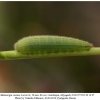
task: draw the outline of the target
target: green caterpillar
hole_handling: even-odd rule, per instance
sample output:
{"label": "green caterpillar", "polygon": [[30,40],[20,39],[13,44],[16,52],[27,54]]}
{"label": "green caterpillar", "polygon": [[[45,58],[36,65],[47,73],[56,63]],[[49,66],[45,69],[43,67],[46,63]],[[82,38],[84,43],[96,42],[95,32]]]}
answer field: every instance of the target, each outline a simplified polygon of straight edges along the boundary
{"label": "green caterpillar", "polygon": [[17,42],[16,42],[14,46],[15,50],[9,51],[4,51],[0,52],[0,59],[21,59],[30,58],[47,57],[64,56],[69,55],[67,56],[79,55],[83,53],[84,55],[84,51],[86,53],[94,46],[91,43],[81,40],[73,38],[61,36],[55,36],[44,35],[40,36],[32,36],[26,37],[22,39],[21,39]]}
{"label": "green caterpillar", "polygon": [[28,36],[30,37],[26,37],[20,40],[16,43],[15,44],[14,46],[16,51],[22,54],[36,54],[51,53],[59,53],[67,52],[82,51],[86,51],[90,50],[90,49],[92,46],[92,44],[88,43],[88,42],[77,39],[67,37],[61,36]]}

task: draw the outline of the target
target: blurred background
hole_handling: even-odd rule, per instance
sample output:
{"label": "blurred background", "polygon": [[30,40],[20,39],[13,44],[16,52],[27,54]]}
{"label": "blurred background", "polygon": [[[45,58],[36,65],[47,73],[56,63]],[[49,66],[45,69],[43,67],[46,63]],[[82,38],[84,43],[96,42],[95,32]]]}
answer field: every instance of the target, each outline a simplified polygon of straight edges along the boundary
{"label": "blurred background", "polygon": [[[88,41],[94,44],[94,46],[100,46],[100,2],[0,2],[0,51],[11,50],[13,49],[13,46],[15,42],[21,38],[32,35],[53,35],[66,36],[73,37]],[[0,92],[13,92],[11,93],[18,92],[25,92],[25,93],[29,92],[38,93],[38,92],[45,93],[52,93],[56,92],[59,93],[59,92],[68,93],[68,92],[73,93],[81,92],[81,93],[85,92],[96,93],[100,92],[100,56],[87,56],[83,57],[65,57],[43,58],[19,60],[0,61]]]}

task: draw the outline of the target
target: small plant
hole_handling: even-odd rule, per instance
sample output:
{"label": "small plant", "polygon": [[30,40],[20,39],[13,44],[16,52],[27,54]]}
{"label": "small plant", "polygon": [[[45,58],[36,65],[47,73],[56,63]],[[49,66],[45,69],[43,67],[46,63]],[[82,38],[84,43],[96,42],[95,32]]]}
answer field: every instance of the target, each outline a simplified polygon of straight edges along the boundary
{"label": "small plant", "polygon": [[96,55],[100,55],[100,47],[93,47],[93,45],[91,43],[81,40],[73,38],[61,36],[55,36],[43,35],[41,36],[32,36],[26,37],[20,40],[16,43],[15,42],[14,48],[15,46],[15,50],[7,51],[1,51],[0,54],[0,59],[3,60],[8,60],[13,59],[11,60],[18,59],[24,59],[46,57],[53,57],[70,56],[85,56]]}

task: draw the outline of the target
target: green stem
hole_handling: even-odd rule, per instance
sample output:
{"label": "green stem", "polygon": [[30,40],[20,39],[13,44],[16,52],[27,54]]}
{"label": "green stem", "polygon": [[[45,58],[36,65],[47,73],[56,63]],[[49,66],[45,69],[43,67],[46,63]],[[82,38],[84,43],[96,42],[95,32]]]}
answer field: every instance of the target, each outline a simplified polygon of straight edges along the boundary
{"label": "green stem", "polygon": [[80,51],[76,52],[77,51],[73,52],[59,53],[54,53],[46,54],[48,53],[40,54],[35,54],[27,55],[29,54],[25,55],[27,54],[21,54],[13,50],[11,51],[4,51],[0,52],[0,59],[3,60],[9,60],[13,59],[11,60],[18,59],[24,59],[37,58],[50,57],[56,57],[69,56],[87,56],[96,55],[100,55],[100,47],[95,47],[93,48],[92,48],[88,51],[84,51],[78,52]]}

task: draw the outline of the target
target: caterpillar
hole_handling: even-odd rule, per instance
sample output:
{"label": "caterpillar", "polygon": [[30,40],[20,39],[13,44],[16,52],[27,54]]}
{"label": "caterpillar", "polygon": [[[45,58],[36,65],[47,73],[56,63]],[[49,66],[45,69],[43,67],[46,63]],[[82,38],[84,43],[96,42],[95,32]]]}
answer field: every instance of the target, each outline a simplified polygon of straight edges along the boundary
{"label": "caterpillar", "polygon": [[69,37],[61,36],[55,36],[43,35],[41,36],[32,36],[26,37],[22,39],[21,39],[17,42],[15,43],[14,47],[16,51],[17,52],[21,54],[29,54],[27,55],[36,54],[43,54],[47,53],[45,54],[58,53],[73,52],[79,51],[80,52],[85,51],[89,51],[92,46],[93,48],[93,45],[91,43],[81,40]]}
{"label": "caterpillar", "polygon": [[17,41],[14,45],[15,50],[5,51],[1,51],[0,54],[0,60],[10,60],[21,59],[38,58],[49,57],[53,57],[70,56],[79,56],[96,55],[100,55],[100,47],[93,47],[93,45],[91,43],[81,40],[74,38],[62,36],[55,36],[43,35],[41,36],[31,36],[23,38]]}

